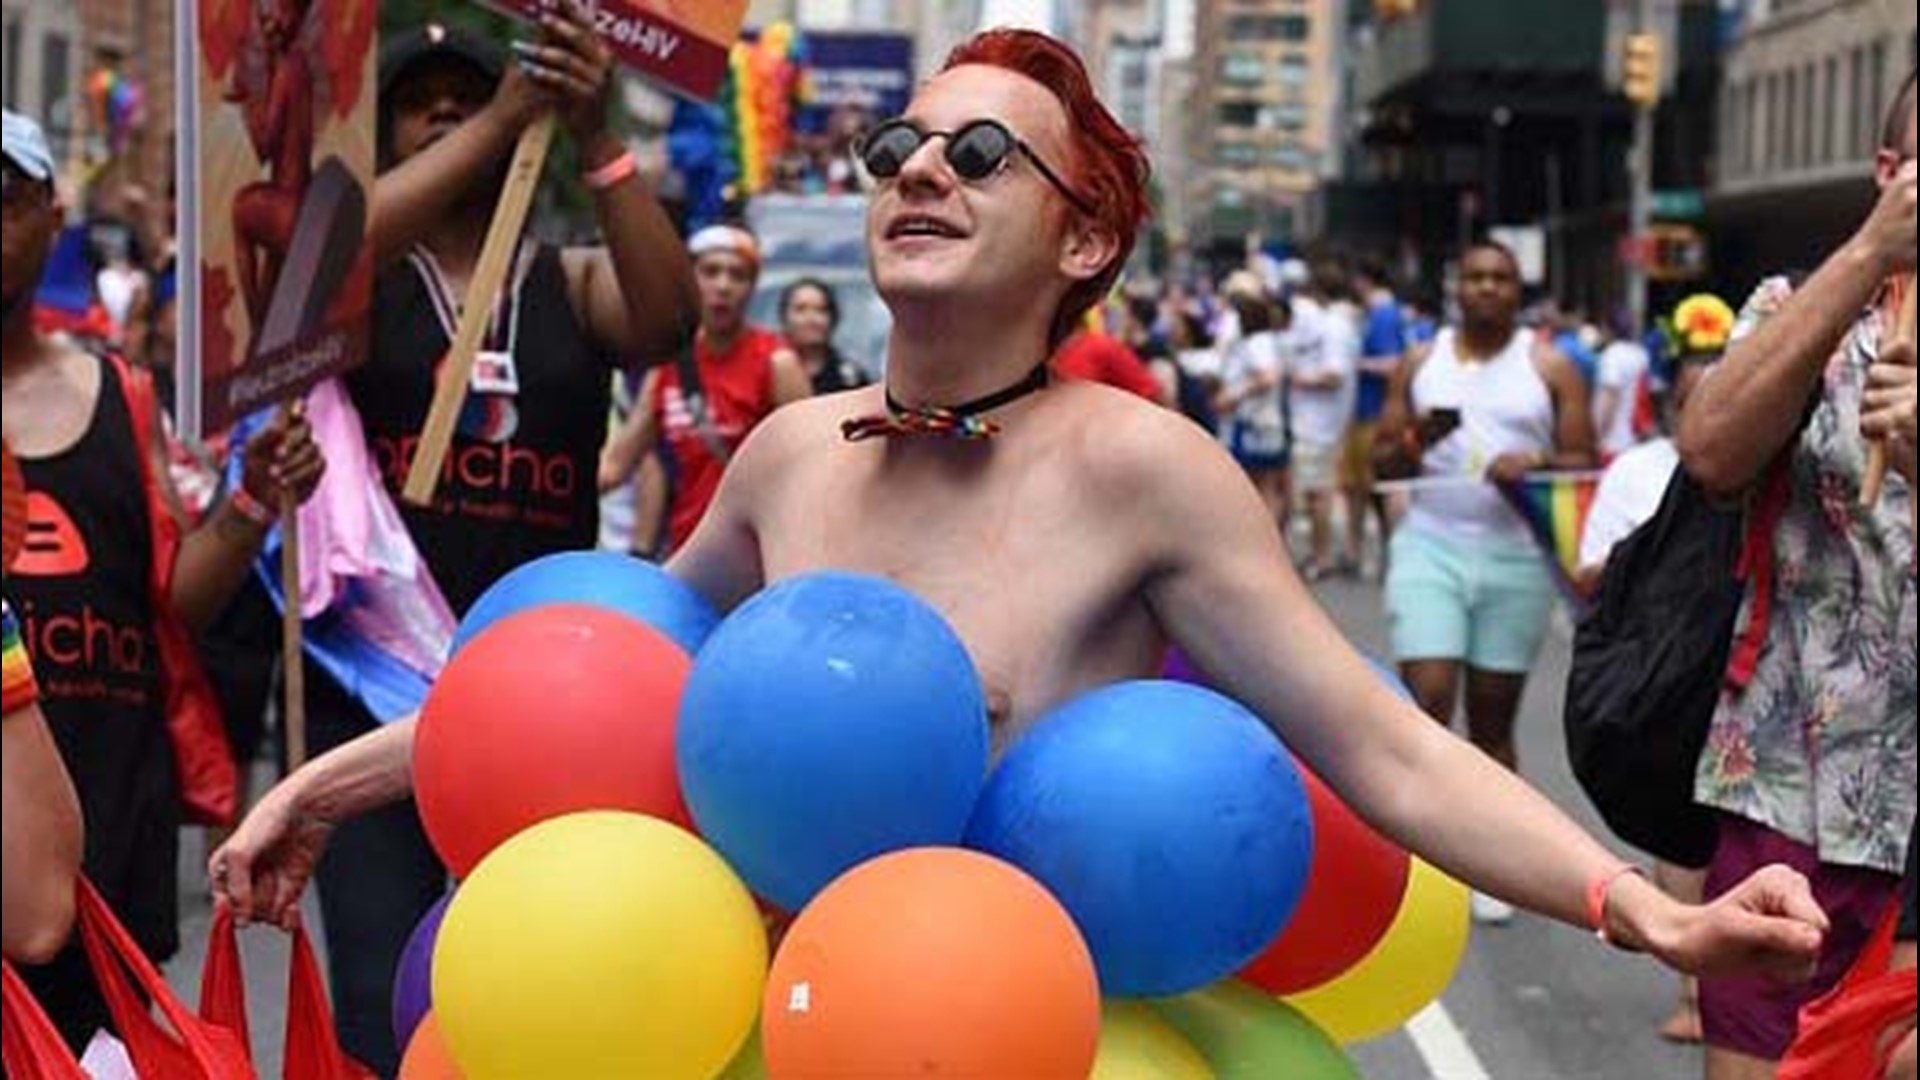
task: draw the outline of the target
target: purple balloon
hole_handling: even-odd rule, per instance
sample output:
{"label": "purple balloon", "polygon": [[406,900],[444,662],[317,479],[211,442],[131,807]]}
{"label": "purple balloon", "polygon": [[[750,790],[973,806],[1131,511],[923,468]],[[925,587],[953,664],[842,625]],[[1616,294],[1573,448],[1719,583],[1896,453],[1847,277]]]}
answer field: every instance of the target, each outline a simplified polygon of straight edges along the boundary
{"label": "purple balloon", "polygon": [[411,934],[402,955],[393,989],[392,1020],[397,1046],[410,1046],[415,1031],[431,1010],[432,959],[440,928],[453,897],[451,893],[434,904]]}
{"label": "purple balloon", "polygon": [[1172,681],[1210,688],[1210,683],[1185,654],[1176,647],[1168,650],[1162,678]]}

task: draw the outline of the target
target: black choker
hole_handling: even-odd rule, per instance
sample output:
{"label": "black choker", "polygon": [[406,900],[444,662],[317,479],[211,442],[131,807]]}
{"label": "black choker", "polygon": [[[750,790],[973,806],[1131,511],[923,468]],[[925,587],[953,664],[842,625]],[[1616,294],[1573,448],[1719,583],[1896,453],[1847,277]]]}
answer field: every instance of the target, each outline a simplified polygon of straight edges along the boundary
{"label": "black choker", "polygon": [[901,403],[888,390],[886,397],[887,415],[852,418],[841,425],[843,437],[848,442],[861,442],[876,438],[937,436],[967,441],[988,441],[1001,433],[1001,427],[984,416],[1046,389],[1051,383],[1051,371],[1043,362],[1018,384],[990,395],[957,406],[909,408]]}

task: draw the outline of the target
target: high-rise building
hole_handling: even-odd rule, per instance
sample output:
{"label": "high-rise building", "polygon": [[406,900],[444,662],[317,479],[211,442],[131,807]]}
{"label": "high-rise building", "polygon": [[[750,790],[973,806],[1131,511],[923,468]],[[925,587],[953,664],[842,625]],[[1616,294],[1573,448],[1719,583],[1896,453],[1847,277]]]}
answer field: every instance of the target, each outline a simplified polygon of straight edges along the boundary
{"label": "high-rise building", "polygon": [[1335,120],[1342,111],[1344,78],[1339,59],[1346,32],[1345,0],[1197,0],[1192,87],[1185,127],[1186,152],[1193,168],[1182,201],[1193,241],[1229,257],[1251,240],[1286,241],[1300,239],[1312,197],[1336,163],[1340,139]]}
{"label": "high-rise building", "polygon": [[[1909,0],[1774,0],[1749,7],[1725,59],[1725,77],[1721,87],[1717,174],[1711,206],[1717,264],[1752,276],[1781,268],[1814,266],[1861,221],[1874,195],[1866,179],[1879,144],[1882,120],[1915,63],[1916,8]],[[1787,219],[1796,223],[1793,229],[1771,227]]]}

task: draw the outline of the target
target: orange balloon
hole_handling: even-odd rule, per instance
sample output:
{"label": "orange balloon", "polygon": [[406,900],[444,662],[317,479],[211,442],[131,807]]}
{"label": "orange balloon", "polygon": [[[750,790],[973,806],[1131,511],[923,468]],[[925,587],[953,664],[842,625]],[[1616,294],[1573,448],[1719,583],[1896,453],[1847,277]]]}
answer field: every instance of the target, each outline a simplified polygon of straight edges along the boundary
{"label": "orange balloon", "polygon": [[1044,887],[1006,863],[972,852],[953,849],[919,849],[882,857],[857,868],[829,886],[795,922],[774,964],[762,1013],[764,1044],[770,1080],[816,1080],[823,1077],[1018,1077],[1022,1080],[1086,1080],[1096,1061],[1101,1015],[1098,981],[1090,952],[1070,917]]}
{"label": "orange balloon", "polygon": [[400,1069],[399,1080],[463,1080],[442,1035],[436,1018],[430,1013],[421,1023],[408,1047]]}

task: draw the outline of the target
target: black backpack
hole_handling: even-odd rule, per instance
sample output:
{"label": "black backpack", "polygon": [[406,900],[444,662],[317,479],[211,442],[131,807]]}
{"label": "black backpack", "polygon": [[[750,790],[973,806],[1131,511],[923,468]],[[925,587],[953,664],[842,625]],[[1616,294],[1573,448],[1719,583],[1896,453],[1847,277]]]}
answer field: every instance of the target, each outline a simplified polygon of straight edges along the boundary
{"label": "black backpack", "polygon": [[[1719,836],[1715,814],[1695,802],[1696,774],[1722,695],[1745,689],[1766,639],[1772,599],[1772,541],[1787,502],[1786,458],[1772,472],[1754,509],[1718,507],[1683,467],[1677,471],[1657,515],[1614,551],[1595,599],[1578,624],[1564,721],[1570,760],[1577,779],[1607,824],[1623,841],[1674,865],[1699,869],[1711,861]],[[1737,625],[1750,584],[1757,599],[1744,636]]]}

